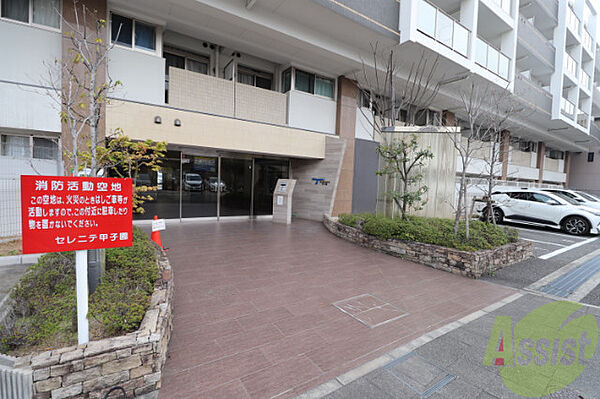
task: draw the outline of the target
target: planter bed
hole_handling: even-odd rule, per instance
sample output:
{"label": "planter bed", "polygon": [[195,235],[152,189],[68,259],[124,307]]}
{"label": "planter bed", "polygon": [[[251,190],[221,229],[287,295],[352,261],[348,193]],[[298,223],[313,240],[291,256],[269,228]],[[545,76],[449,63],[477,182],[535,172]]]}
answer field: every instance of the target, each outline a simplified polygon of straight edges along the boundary
{"label": "planter bed", "polygon": [[519,262],[529,258],[533,255],[533,247],[531,243],[521,240],[494,248],[470,252],[429,244],[412,241],[406,241],[394,239],[382,240],[374,236],[367,234],[360,229],[342,224],[337,219],[325,215],[323,221],[326,228],[332,233],[337,236],[362,246],[417,263],[423,264],[438,269],[473,278],[478,278],[487,273],[491,273],[505,266]]}

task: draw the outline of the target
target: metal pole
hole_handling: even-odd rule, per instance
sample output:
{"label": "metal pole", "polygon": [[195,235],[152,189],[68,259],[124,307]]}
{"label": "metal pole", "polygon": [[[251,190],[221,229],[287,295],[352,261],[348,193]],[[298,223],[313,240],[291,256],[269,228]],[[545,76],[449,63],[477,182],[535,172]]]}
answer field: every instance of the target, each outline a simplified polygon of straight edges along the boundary
{"label": "metal pole", "polygon": [[217,221],[221,220],[220,219],[220,214],[221,194],[221,157],[219,154],[218,158],[217,179]]}
{"label": "metal pole", "polygon": [[88,259],[86,250],[78,250],[76,253],[76,293],[77,305],[78,345],[86,344],[89,340],[89,328],[87,316],[88,312],[88,284],[87,267]]}
{"label": "metal pole", "polygon": [[180,165],[179,188],[179,214],[180,224],[182,221],[182,199],[183,173],[182,168],[183,170],[183,151],[180,151]]}

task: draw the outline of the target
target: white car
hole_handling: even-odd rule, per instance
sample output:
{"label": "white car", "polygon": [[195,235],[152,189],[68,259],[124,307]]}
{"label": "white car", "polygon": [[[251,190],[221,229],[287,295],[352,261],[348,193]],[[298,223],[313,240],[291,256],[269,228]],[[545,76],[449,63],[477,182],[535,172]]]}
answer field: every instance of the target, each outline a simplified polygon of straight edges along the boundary
{"label": "white car", "polygon": [[204,189],[204,185],[202,177],[199,174],[195,173],[188,173],[184,174],[184,190],[191,191],[201,191]]}
{"label": "white car", "polygon": [[[492,195],[492,213],[496,223],[507,221],[532,225],[549,227],[560,229],[569,234],[577,235],[596,234],[600,233],[600,210],[580,205],[577,201],[542,190],[523,190],[515,189],[501,192],[497,192]],[[483,219],[487,214],[487,206],[480,211]]]}
{"label": "white car", "polygon": [[562,197],[566,196],[567,197],[574,200],[581,205],[600,210],[600,202],[592,196],[588,194],[573,190],[563,189],[542,189],[545,191],[558,195]]}

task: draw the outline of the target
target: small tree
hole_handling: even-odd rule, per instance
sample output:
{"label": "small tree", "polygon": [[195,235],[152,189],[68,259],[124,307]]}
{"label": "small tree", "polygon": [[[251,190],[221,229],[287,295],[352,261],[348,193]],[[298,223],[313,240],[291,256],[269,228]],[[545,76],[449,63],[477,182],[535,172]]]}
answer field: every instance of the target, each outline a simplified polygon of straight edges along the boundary
{"label": "small tree", "polygon": [[410,133],[409,138],[391,139],[389,144],[382,144],[377,147],[377,152],[384,161],[384,167],[377,174],[399,179],[400,185],[400,190],[391,190],[384,193],[384,195],[392,199],[396,204],[400,210],[402,219],[407,219],[407,214],[410,209],[419,210],[427,202],[422,200],[422,196],[428,190],[427,186],[419,185],[423,177],[418,169],[424,166],[427,160],[433,158],[433,153],[428,149],[420,148],[416,135]]}
{"label": "small tree", "polygon": [[[98,167],[104,169],[117,177],[133,179],[132,209],[136,213],[144,213],[143,203],[154,199],[149,193],[157,190],[158,186],[140,185],[136,184],[141,169],[160,172],[160,166],[166,150],[166,142],[155,142],[151,140],[139,141],[132,141],[121,129],[117,129],[113,135],[106,139],[106,146],[98,146],[96,150]],[[80,151],[79,158],[86,162],[91,159],[92,155],[91,151]]]}

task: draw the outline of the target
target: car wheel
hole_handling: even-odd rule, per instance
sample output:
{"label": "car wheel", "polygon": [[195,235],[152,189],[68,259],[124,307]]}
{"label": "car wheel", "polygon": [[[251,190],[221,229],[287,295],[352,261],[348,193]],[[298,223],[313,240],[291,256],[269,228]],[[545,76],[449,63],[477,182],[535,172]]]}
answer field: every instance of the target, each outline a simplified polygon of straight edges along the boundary
{"label": "car wheel", "polygon": [[590,227],[589,223],[585,218],[578,216],[569,216],[563,221],[562,226],[563,231],[569,234],[574,235],[586,235],[590,232]]}
{"label": "car wheel", "polygon": [[504,215],[501,209],[499,208],[492,208],[492,214],[488,216],[488,209],[484,208],[482,212],[482,220],[485,221],[491,222],[493,217],[493,219],[494,223],[498,224],[502,223]]}

